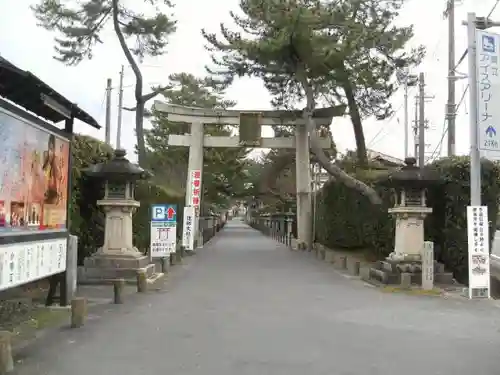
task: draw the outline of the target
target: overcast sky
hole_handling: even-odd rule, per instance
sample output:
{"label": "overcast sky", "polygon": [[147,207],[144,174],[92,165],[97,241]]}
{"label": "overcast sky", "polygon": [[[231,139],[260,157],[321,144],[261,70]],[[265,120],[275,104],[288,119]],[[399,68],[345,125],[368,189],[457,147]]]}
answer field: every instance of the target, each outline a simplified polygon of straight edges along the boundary
{"label": "overcast sky", "polygon": [[[0,54],[23,69],[30,71],[86,110],[103,124],[105,115],[104,98],[107,77],[112,78],[114,87],[118,85],[120,66],[127,63],[111,30],[106,35],[104,45],[96,48],[93,59],[82,63],[76,67],[68,67],[53,59],[53,35],[38,27],[29,7],[37,0],[0,0]],[[161,57],[146,59],[142,66],[145,82],[151,85],[165,84],[170,73],[186,72],[201,76],[205,74],[204,66],[210,62],[208,53],[204,49],[204,42],[199,29],[217,30],[219,23],[228,21],[228,11],[237,9],[239,0],[183,0],[178,2],[174,10],[179,29],[171,38],[167,54]],[[447,21],[441,16],[446,6],[446,0],[410,0],[398,22],[404,24],[415,24],[416,36],[412,43],[427,45],[428,54],[424,64],[415,73],[425,72],[428,94],[435,97],[425,105],[430,128],[427,134],[428,151],[432,152],[438,144],[442,134],[446,99],[447,51]],[[393,99],[393,103],[398,112],[392,119],[384,121],[364,120],[364,127],[368,148],[398,157],[404,157],[403,96],[400,92]],[[238,102],[237,109],[270,109],[269,96],[258,79],[240,79],[227,93],[227,97]],[[470,10],[485,16],[497,0],[457,0],[456,20],[457,60],[466,48],[466,29],[460,24]],[[347,119],[337,120],[332,124],[334,138],[340,150],[353,149],[355,145],[351,122]],[[468,154],[467,101],[460,107],[457,122],[457,153]],[[132,153],[135,142],[133,114],[124,112],[122,145]],[[124,101],[126,106],[133,104],[133,88],[134,78],[130,69],[126,66]],[[96,131],[78,123],[76,130],[104,140],[104,130]],[[113,143],[115,143],[117,90],[113,91]],[[457,102],[466,85],[464,80],[457,83]],[[493,15],[500,21],[500,5]],[[466,61],[460,66],[459,71],[466,72]],[[410,118],[413,119],[413,105],[410,106]],[[443,145],[443,154],[446,150],[446,140]],[[413,89],[411,97],[417,93]]]}

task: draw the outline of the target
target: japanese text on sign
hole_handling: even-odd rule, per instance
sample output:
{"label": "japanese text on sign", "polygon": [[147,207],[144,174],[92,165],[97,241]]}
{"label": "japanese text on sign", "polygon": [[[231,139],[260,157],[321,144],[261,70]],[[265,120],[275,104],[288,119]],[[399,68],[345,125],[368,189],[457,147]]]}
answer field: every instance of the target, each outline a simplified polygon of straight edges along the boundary
{"label": "japanese text on sign", "polygon": [[197,207],[200,205],[201,197],[201,174],[202,174],[200,170],[193,170],[191,173],[191,204],[193,207]]}
{"label": "japanese text on sign", "polygon": [[497,44],[498,36],[478,29],[476,37],[477,47],[478,45],[476,61],[478,96],[477,100],[478,110],[478,124],[479,146],[480,150],[487,151],[500,151],[500,134],[497,134],[497,129],[500,118],[500,113],[495,102],[500,96],[499,88],[500,88],[499,68],[498,61],[499,57]]}
{"label": "japanese text on sign", "polygon": [[490,276],[489,259],[489,240],[488,213],[487,206],[469,206],[467,209],[468,235],[469,272],[469,286],[473,289],[489,289]]}
{"label": "japanese text on sign", "polygon": [[182,245],[188,250],[193,250],[194,246],[194,235],[195,215],[195,211],[194,207],[184,207],[184,213],[183,228]]}

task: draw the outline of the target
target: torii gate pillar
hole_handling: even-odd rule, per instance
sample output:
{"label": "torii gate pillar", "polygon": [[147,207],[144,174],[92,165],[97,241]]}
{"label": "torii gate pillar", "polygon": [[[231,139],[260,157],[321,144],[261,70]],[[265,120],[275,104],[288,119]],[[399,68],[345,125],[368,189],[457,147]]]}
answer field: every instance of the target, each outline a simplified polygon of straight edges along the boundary
{"label": "torii gate pillar", "polygon": [[310,163],[310,152],[308,131],[305,124],[297,124],[295,132],[296,142],[296,191],[297,213],[297,241],[299,249],[312,249],[312,205],[311,186]]}

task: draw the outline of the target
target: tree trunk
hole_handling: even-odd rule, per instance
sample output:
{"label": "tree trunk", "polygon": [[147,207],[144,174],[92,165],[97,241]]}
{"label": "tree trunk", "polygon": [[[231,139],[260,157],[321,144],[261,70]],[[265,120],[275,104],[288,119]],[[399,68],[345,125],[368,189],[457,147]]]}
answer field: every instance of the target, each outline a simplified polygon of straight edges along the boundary
{"label": "tree trunk", "polygon": [[306,123],[310,138],[310,143],[311,151],[315,154],[320,165],[325,170],[339,181],[348,187],[356,190],[367,197],[373,204],[381,204],[382,201],[377,192],[372,188],[363,182],[356,179],[344,171],[336,165],[331,163],[321,146],[320,140],[316,131],[316,125],[313,116],[315,105],[314,93],[307,80],[304,76],[299,74],[299,78],[306,94],[307,103],[303,113],[303,117]]}
{"label": "tree trunk", "polygon": [[362,167],[367,166],[368,162],[366,145],[360,112],[356,102],[353,88],[350,82],[346,79],[342,84],[346,97],[348,105],[349,110],[349,114],[352,122],[356,145],[357,164]]}
{"label": "tree trunk", "polygon": [[113,26],[121,47],[129,64],[133,71],[136,78],[135,92],[136,106],[136,114],[135,118],[136,122],[136,131],[138,154],[138,163],[140,166],[144,166],[146,155],[143,124],[144,116],[144,110],[145,102],[142,95],[143,87],[143,79],[142,74],[127,45],[123,34],[121,30],[118,16],[119,12],[119,0],[112,0],[113,14]]}

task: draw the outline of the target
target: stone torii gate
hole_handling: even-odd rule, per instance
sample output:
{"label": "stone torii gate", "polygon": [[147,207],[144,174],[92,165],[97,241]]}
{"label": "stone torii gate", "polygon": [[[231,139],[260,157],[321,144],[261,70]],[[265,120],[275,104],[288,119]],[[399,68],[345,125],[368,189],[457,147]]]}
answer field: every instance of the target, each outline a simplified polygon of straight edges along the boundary
{"label": "stone torii gate", "polygon": [[[276,110],[258,111],[220,110],[176,105],[155,101],[154,109],[167,115],[168,120],[174,122],[190,123],[190,133],[182,135],[173,134],[169,136],[168,145],[189,147],[188,172],[186,188],[186,206],[194,206],[199,205],[199,199],[193,198],[193,177],[201,190],[201,176],[203,168],[203,147],[230,147],[288,149],[296,149],[297,226],[297,237],[298,244],[304,247],[310,244],[311,234],[311,219],[312,211],[309,139],[304,119],[302,117],[302,111],[282,111]],[[239,126],[239,136],[212,136],[204,134],[204,124],[222,124]],[[295,136],[285,137],[263,138],[261,134],[261,126],[280,125],[295,126]],[[313,116],[317,126],[330,126],[333,116],[338,115],[339,108],[335,107],[316,109]],[[321,148],[326,149],[331,149],[331,140],[327,138],[321,138]],[[199,231],[197,217],[194,225],[194,239]]]}

